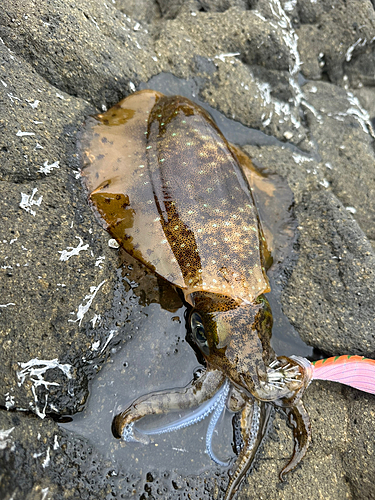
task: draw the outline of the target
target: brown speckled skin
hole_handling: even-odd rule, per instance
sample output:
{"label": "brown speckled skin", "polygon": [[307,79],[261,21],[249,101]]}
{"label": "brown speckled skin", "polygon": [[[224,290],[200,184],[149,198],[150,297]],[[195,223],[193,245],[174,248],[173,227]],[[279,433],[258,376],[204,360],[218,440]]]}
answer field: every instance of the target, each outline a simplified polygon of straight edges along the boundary
{"label": "brown speckled skin", "polygon": [[[265,300],[258,300],[262,294],[270,290],[262,260],[262,235],[251,192],[235,154],[210,117],[204,110],[181,96],[167,97],[153,91],[141,91],[130,96],[93,121],[88,134],[93,134],[89,144],[84,174],[91,201],[107,224],[107,229],[126,250],[160,275],[183,290],[187,302],[206,314],[206,328],[212,353],[207,359],[209,365],[226,372],[233,381],[245,387],[255,395],[259,387],[258,376],[265,380],[265,367],[270,361],[270,339],[272,320]],[[269,320],[264,324],[264,314]]]}
{"label": "brown speckled skin", "polygon": [[[176,408],[184,408],[201,403],[213,395],[227,376],[243,393],[245,406],[242,411],[251,413],[253,397],[261,401],[281,399],[284,395],[263,389],[267,378],[266,368],[274,358],[270,345],[272,317],[268,303],[263,294],[270,290],[264,267],[263,256],[265,245],[251,191],[241,167],[241,153],[225,139],[209,115],[200,107],[181,96],[168,97],[154,91],[146,90],[131,95],[106,112],[87,122],[82,144],[85,155],[83,177],[93,205],[105,223],[108,231],[124,249],[158,274],[183,291],[186,301],[201,315],[207,338],[209,352],[204,353],[207,363],[206,374],[186,388],[167,393],[149,395],[141,398],[114,419],[113,432],[119,438],[125,426],[147,414],[164,412]],[[241,478],[255,455],[244,452],[235,467],[235,476]],[[228,497],[232,496],[240,481],[232,481]],[[265,421],[264,403],[261,403],[261,423]],[[248,434],[244,425],[243,433],[245,444]]]}
{"label": "brown speckled skin", "polygon": [[184,290],[186,297],[198,290],[221,294],[250,302],[269,289],[262,262],[259,240],[258,219],[249,187],[237,160],[233,155],[227,142],[207,113],[187,99],[179,96],[167,97],[152,91],[142,91],[132,95],[105,113],[97,117],[100,121],[93,120],[87,129],[92,138],[89,144],[84,174],[90,198],[108,225],[108,230],[126,250],[166,279]]}

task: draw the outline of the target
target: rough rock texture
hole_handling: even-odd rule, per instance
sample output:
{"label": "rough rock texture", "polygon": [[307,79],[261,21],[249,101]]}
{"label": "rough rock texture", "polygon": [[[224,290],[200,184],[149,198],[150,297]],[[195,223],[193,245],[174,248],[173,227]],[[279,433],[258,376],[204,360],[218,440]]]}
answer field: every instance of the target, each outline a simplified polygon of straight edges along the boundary
{"label": "rough rock texture", "polygon": [[374,49],[373,42],[373,7],[370,2],[364,2],[359,10],[357,0],[322,2],[312,2],[308,0],[297,1],[291,13],[296,16],[296,32],[299,38],[299,48],[304,65],[303,73],[306,78],[317,80],[321,79],[323,75],[327,75],[330,82],[342,84],[349,80],[355,87],[359,84],[374,86],[374,75],[371,69],[373,62]]}
{"label": "rough rock texture", "polygon": [[[299,235],[295,248],[299,259],[280,276],[284,312],[306,343],[329,354],[352,352],[371,356],[375,351],[375,282],[375,161],[374,148],[375,100],[375,9],[371,0],[182,0],[102,1],[3,1],[0,13],[0,187],[1,193],[0,260],[0,497],[5,499],[90,498],[128,498],[134,488],[139,497],[192,498],[221,498],[228,476],[215,468],[203,477],[183,479],[154,472],[141,478],[127,478],[126,466],[108,461],[83,439],[60,429],[50,416],[71,414],[83,408],[88,396],[88,382],[119,345],[136,332],[145,297],[134,300],[129,292],[138,285],[117,272],[119,252],[108,247],[108,238],[88,206],[79,178],[80,159],[77,153],[77,134],[86,116],[107,108],[162,71],[189,80],[194,96],[227,116],[261,133],[241,146],[263,167],[284,177],[294,193]],[[290,429],[278,413],[259,459],[238,498],[286,499],[294,498],[373,499],[375,398],[350,389],[319,383],[311,386],[304,397],[312,420],[313,444],[301,466],[282,485],[276,476],[292,449]]]}
{"label": "rough rock texture", "polygon": [[51,5],[49,1],[33,2],[26,1],[10,2],[1,14],[1,35],[4,42],[14,53],[31,64],[42,78],[58,89],[76,97],[81,97],[99,107],[103,104],[116,103],[125,93],[133,90],[133,86],[146,79],[159,70],[152,57],[154,53],[151,44],[151,40],[145,28],[137,28],[137,23],[112,6],[103,3],[79,1],[68,6],[64,1],[56,1]]}
{"label": "rough rock texture", "polygon": [[86,499],[95,498],[104,498],[114,490],[110,477],[116,472],[113,468],[113,464],[104,462],[102,457],[83,440],[78,437],[73,437],[63,431],[51,420],[43,421],[32,415],[27,416],[20,414],[1,412],[0,425],[2,429],[7,429],[6,436],[0,440],[0,449],[3,450],[1,478],[1,488],[2,498],[24,498],[30,500],[45,498],[82,498]]}
{"label": "rough rock texture", "polygon": [[298,206],[298,213],[301,233],[300,240],[300,257],[288,284],[286,297],[284,303],[291,321],[298,325],[301,337],[310,345],[322,345],[321,339],[325,337],[324,350],[332,354],[349,353],[370,353],[373,349],[374,323],[375,257],[371,244],[356,222],[336,197],[330,192],[320,192],[307,193]]}

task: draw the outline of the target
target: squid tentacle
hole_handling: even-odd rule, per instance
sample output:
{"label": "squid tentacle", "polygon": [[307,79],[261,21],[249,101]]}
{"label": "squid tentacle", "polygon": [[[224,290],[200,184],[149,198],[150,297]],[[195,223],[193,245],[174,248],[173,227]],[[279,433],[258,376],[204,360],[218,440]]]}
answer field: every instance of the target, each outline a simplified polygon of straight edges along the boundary
{"label": "squid tentacle", "polygon": [[263,402],[259,402],[255,400],[247,401],[245,408],[241,411],[241,432],[244,445],[235,463],[225,495],[224,500],[231,500],[236,492],[243,478],[247,473],[253,462],[258,449],[263,439],[266,434],[271,413],[271,406]]}
{"label": "squid tentacle", "polygon": [[201,404],[212,398],[223,384],[225,378],[221,372],[217,370],[208,370],[198,379],[193,381],[187,387],[170,391],[162,391],[143,396],[134,401],[128,408],[121,413],[115,416],[112,425],[112,429],[113,435],[117,438],[136,439],[136,435],[133,431],[133,426],[136,421],[147,415],[151,415],[160,414],[175,410],[187,409]]}
{"label": "squid tentacle", "polygon": [[223,391],[218,400],[209,424],[206,436],[206,450],[211,459],[216,463],[221,466],[225,467],[229,465],[230,459],[225,462],[222,461],[216,457],[212,449],[212,444],[213,434],[219,419],[225,409],[226,403],[228,397],[230,385],[227,379],[221,390]]}
{"label": "squid tentacle", "polygon": [[284,412],[287,414],[289,421],[293,428],[294,444],[294,449],[292,457],[286,466],[281,471],[279,475],[280,480],[284,482],[284,476],[298,465],[305,455],[311,440],[311,427],[309,415],[303,405],[302,401],[299,401],[298,404],[292,407],[288,407],[284,408]]}
{"label": "squid tentacle", "polygon": [[231,386],[227,378],[222,386],[212,398],[200,406],[188,415],[176,420],[169,424],[155,428],[149,429],[140,429],[134,426],[135,422],[132,422],[124,427],[122,437],[126,442],[137,441],[145,444],[149,444],[149,436],[162,434],[176,431],[195,424],[201,421],[207,417],[213,412],[207,431],[206,438],[206,450],[210,458],[219,465],[225,467],[229,465],[230,460],[224,462],[215,456],[212,447],[213,434],[219,419],[225,409],[230,387]]}
{"label": "squid tentacle", "polygon": [[[213,412],[215,416],[218,411],[218,415],[214,427],[223,410],[224,409],[229,390],[229,383],[227,379],[222,386],[213,397],[204,403],[187,415],[163,426],[149,429],[140,429],[135,427],[137,434],[141,434],[149,436],[162,434],[176,431],[195,424],[203,420]],[[213,416],[211,422],[214,418]]]}

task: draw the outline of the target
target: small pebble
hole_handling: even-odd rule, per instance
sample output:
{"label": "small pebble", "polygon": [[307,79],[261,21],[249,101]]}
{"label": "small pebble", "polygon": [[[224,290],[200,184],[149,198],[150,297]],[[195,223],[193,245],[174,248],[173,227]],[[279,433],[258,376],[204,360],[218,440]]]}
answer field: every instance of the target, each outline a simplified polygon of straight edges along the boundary
{"label": "small pebble", "polygon": [[120,245],[119,244],[114,238],[112,238],[108,241],[108,245],[110,248],[117,249],[118,249]]}
{"label": "small pebble", "polygon": [[285,139],[289,140],[293,137],[293,133],[289,131],[287,131],[283,134],[285,138]]}

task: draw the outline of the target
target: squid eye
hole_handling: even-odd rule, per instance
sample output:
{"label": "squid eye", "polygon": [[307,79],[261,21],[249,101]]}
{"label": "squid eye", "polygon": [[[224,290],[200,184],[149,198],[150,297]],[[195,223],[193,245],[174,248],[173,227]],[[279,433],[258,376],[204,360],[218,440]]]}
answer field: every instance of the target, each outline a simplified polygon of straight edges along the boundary
{"label": "squid eye", "polygon": [[194,311],[191,316],[191,324],[192,336],[194,341],[198,346],[204,354],[209,355],[209,348],[204,327],[200,315]]}

